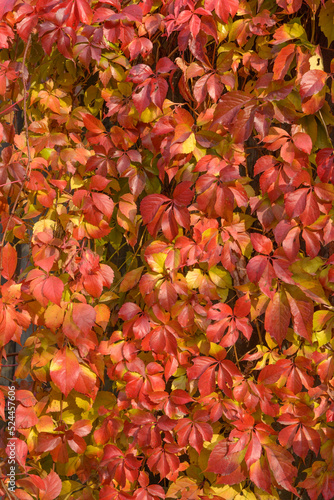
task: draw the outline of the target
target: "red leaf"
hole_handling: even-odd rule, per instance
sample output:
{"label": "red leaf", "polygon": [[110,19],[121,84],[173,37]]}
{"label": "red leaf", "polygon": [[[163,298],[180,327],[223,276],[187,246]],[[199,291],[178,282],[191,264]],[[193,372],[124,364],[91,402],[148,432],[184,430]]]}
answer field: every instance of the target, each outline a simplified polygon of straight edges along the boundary
{"label": "red leaf", "polygon": [[147,224],[153,220],[157,212],[161,205],[172,200],[163,195],[156,194],[152,194],[147,196],[142,200],[140,205],[140,209],[143,219],[144,224]]}
{"label": "red leaf", "polygon": [[[218,103],[214,116],[214,123],[221,124],[225,126],[231,124],[242,107],[253,98],[247,94],[240,91],[231,91],[230,93],[224,94]],[[221,0],[226,4],[228,3],[224,0]]]}
{"label": "red leaf", "polygon": [[17,253],[15,249],[8,243],[2,248],[1,252],[2,256],[2,269],[1,273],[4,278],[8,280],[10,280],[13,276],[15,272],[17,265]]}
{"label": "red leaf", "polygon": [[172,307],[175,303],[177,299],[177,294],[175,290],[173,284],[168,281],[164,281],[161,286],[159,291],[158,298],[159,296],[159,301],[162,306],[166,311],[170,311]]}
{"label": "red leaf", "polygon": [[16,409],[15,417],[16,421],[16,427],[19,429],[26,429],[31,427],[37,424],[38,422],[38,418],[33,408],[29,407],[24,407],[23,405],[19,404]]}
{"label": "red leaf", "polygon": [[[26,442],[16,438],[15,441],[15,461],[21,466],[25,469],[26,469],[25,465],[28,452],[28,448]],[[8,444],[5,451],[8,456],[11,460],[13,457],[13,449],[12,447],[10,448]],[[8,463],[13,463],[10,459]]]}
{"label": "red leaf", "polygon": [[168,73],[173,70],[177,68],[177,66],[167,57],[162,57],[164,58],[160,58],[156,66],[156,72],[159,73]]}
{"label": "red leaf", "polygon": [[263,455],[259,460],[252,464],[249,471],[251,481],[253,481],[257,487],[271,494],[272,492],[272,483],[270,474],[270,470],[267,461]]}
{"label": "red leaf", "polygon": [[0,21],[6,13],[12,11],[15,5],[16,1],[17,0],[3,0],[0,4]]}
{"label": "red leaf", "polygon": [[88,114],[89,113],[85,113],[82,115],[84,124],[87,129],[95,134],[100,134],[104,132],[105,132],[105,128],[102,123],[102,122],[92,115]]}
{"label": "red leaf", "polygon": [[131,68],[127,77],[127,80],[131,81],[134,83],[142,83],[153,74],[153,73],[152,69],[148,66],[144,64],[139,64],[137,65],[136,65]]}
{"label": "red leaf", "polygon": [[297,469],[292,465],[293,459],[289,452],[288,452],[278,445],[273,443],[269,445],[264,445],[265,450],[271,471],[275,479],[280,486],[298,496],[297,490],[293,487],[293,481],[297,474]]}
{"label": "red leaf", "polygon": [[281,346],[284,339],[285,339],[288,329],[291,317],[289,304],[284,290],[281,289],[279,292],[276,292],[273,298],[269,303],[265,315],[265,328],[270,334],[277,342]]}
{"label": "red leaf", "polygon": [[24,441],[20,439],[16,439],[15,442],[15,453],[16,457],[15,457],[18,464],[25,469],[25,465],[28,452],[28,447],[25,441]]}
{"label": "red leaf", "polygon": [[62,441],[62,439],[59,435],[55,434],[54,435],[49,433],[44,432],[40,432],[38,436],[38,442],[36,448],[36,452],[38,453],[42,453],[48,451],[54,450]]}
{"label": "red leaf", "polygon": [[290,419],[292,420],[292,424],[284,428],[280,431],[278,435],[278,439],[280,443],[283,447],[291,447],[295,435],[297,431],[299,426],[299,422],[295,423],[293,423],[295,419]]}
{"label": "red leaf", "polygon": [[89,275],[89,274],[84,277],[83,281],[84,287],[87,292],[94,297],[100,297],[101,294],[103,289],[103,280],[101,275],[97,274],[93,274]]}
{"label": "red leaf", "polygon": [[287,46],[283,47],[277,56],[275,60],[273,70],[274,76],[274,80],[280,80],[284,78],[288,71],[295,54],[295,44],[288,44]]}
{"label": "red leaf", "polygon": [[67,443],[72,450],[77,454],[83,454],[85,451],[87,446],[85,440],[81,437],[75,434],[74,435],[68,436],[67,439]]}
{"label": "red leaf", "polygon": [[287,298],[290,306],[291,312],[293,318],[293,322],[294,330],[301,336],[311,342],[312,334],[313,306],[313,302],[305,297],[301,297],[295,294],[293,295],[287,292]]}
{"label": "red leaf", "polygon": [[317,172],[321,181],[326,183],[330,182],[334,183],[334,163],[333,148],[326,148],[319,151],[316,156],[316,162],[318,166],[317,168]]}
{"label": "red leaf", "polygon": [[82,437],[88,435],[91,431],[92,427],[92,423],[91,421],[86,419],[87,420],[80,420],[74,423],[71,427],[71,431],[72,431],[77,435]]}
{"label": "red leaf", "polygon": [[234,307],[234,312],[235,316],[240,317],[247,317],[251,309],[251,301],[248,295],[244,295],[236,300]]}
{"label": "red leaf", "polygon": [[321,237],[319,233],[311,231],[307,228],[305,228],[302,233],[302,236],[305,242],[306,250],[307,255],[311,257],[311,258],[315,258],[319,254],[321,246],[320,241],[321,243]]}
{"label": "red leaf", "polygon": [[318,219],[320,215],[320,211],[318,203],[314,193],[311,192],[307,194],[306,205],[304,212],[300,215],[300,218],[304,226],[308,226],[312,224]]}
{"label": "red leaf", "polygon": [[87,0],[75,0],[80,21],[85,24],[90,24],[92,20],[93,14],[92,10]]}
{"label": "red leaf", "polygon": [[51,379],[66,397],[67,397],[70,392],[73,388],[75,384],[80,372],[80,368],[78,360],[74,353],[69,348],[65,348],[58,351],[55,357],[51,360],[50,373]]}
{"label": "red leaf", "polygon": [[44,483],[44,489],[39,491],[39,496],[40,500],[53,500],[57,498],[60,494],[62,487],[62,482],[60,478],[56,472],[52,471],[43,479]]}
{"label": "red leaf", "polygon": [[304,460],[309,450],[312,450],[317,456],[319,451],[321,442],[319,434],[316,430],[309,427],[305,425],[301,425],[298,430],[293,440],[293,450],[295,454],[299,456]]}
{"label": "red leaf", "polygon": [[260,459],[262,451],[262,447],[260,442],[256,434],[257,433],[252,432],[252,437],[248,446],[247,451],[245,457],[245,461],[248,468],[258,460]]}
{"label": "red leaf", "polygon": [[302,77],[300,83],[300,95],[303,100],[308,97],[312,96],[317,93],[321,91],[325,84],[328,77],[327,73],[321,70],[310,70],[305,73]]}
{"label": "red leaf", "polygon": [[295,259],[299,251],[300,247],[299,234],[300,236],[300,228],[297,226],[292,228],[284,239],[282,245],[283,248],[287,257],[292,261]]}
{"label": "red leaf", "polygon": [[154,104],[162,110],[164,101],[167,95],[168,89],[168,85],[166,81],[162,78],[160,76],[157,80],[153,80],[152,86],[151,99]]}
{"label": "red leaf", "polygon": [[16,393],[16,398],[23,406],[27,407],[34,406],[37,402],[37,401],[34,395],[30,391],[26,390],[18,390]]}
{"label": "red leaf", "polygon": [[195,84],[193,90],[194,96],[198,104],[200,104],[206,99],[207,95],[207,82],[209,78],[210,75],[204,75],[204,76],[198,79]]}
{"label": "red leaf", "polygon": [[251,233],[250,238],[251,236],[251,241],[254,248],[257,252],[262,253],[268,255],[272,252],[273,248],[271,240],[263,235],[256,233]]}
{"label": "red leaf", "polygon": [[63,290],[64,292],[64,285],[60,278],[58,278],[55,276],[49,276],[49,277],[45,279],[43,284],[42,287],[42,293],[47,299],[56,304],[59,306],[61,301]]}
{"label": "red leaf", "polygon": [[109,220],[112,216],[115,204],[114,203],[110,196],[105,195],[107,194],[101,193],[92,193],[92,199],[95,205],[103,214],[107,216]]}
{"label": "red leaf", "polygon": [[249,439],[249,437],[245,432],[241,437],[236,443],[225,440],[218,443],[213,450],[209,458],[208,464],[207,471],[216,473],[224,476],[232,474],[233,472],[237,470],[244,457],[244,449]]}
{"label": "red leaf", "polygon": [[151,41],[148,38],[144,37],[139,37],[141,38],[136,38],[130,42],[129,46],[128,44],[128,49],[130,53],[130,60],[134,60],[135,59],[140,55],[143,57],[145,57],[152,51],[153,45]]}
{"label": "red leaf", "polygon": [[191,202],[194,194],[192,189],[189,187],[193,184],[190,182],[182,182],[178,184],[174,190],[173,195],[173,200],[175,204],[188,206]]}
{"label": "red leaf", "polygon": [[78,303],[73,303],[73,310],[72,314],[73,320],[76,325],[83,333],[87,334],[92,328],[95,322],[96,316],[96,312],[92,306],[88,304]]}
{"label": "red leaf", "polygon": [[279,359],[275,364],[271,364],[264,367],[261,371],[258,378],[259,382],[265,385],[272,385],[276,383],[283,374],[291,370],[291,361],[286,359]]}
{"label": "red leaf", "polygon": [[301,188],[289,193],[285,197],[285,209],[288,217],[293,218],[298,217],[304,212],[306,205],[306,201],[309,190],[308,188]]}
{"label": "red leaf", "polygon": [[220,79],[219,75],[213,74],[208,78],[207,83],[207,89],[210,96],[213,100],[215,102],[217,102],[223,91],[224,87],[224,85]]}
{"label": "red leaf", "polygon": [[215,9],[216,12],[219,17],[224,23],[228,23],[229,15],[233,17],[237,12],[239,5],[238,0],[205,0],[205,9],[211,10]]}
{"label": "red leaf", "polygon": [[133,288],[139,282],[144,266],[141,266],[125,274],[122,280],[122,282],[120,286],[120,292],[126,292]]}
{"label": "red leaf", "polygon": [[300,132],[295,134],[294,134],[292,138],[295,145],[299,150],[308,154],[311,154],[312,148],[313,147],[311,138],[308,134]]}
{"label": "red leaf", "polygon": [[142,311],[138,305],[133,303],[127,302],[128,303],[123,304],[119,311],[119,317],[120,317],[124,320],[129,320],[133,318],[138,314],[142,313]]}

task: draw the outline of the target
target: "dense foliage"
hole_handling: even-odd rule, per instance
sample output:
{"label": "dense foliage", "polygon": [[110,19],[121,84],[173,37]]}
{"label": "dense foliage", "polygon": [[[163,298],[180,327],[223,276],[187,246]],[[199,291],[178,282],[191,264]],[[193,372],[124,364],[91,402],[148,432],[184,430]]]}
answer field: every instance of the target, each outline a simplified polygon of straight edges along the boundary
{"label": "dense foliage", "polygon": [[[0,494],[12,500],[131,500],[188,499],[264,500],[301,497],[330,500],[334,497],[334,267],[334,161],[331,133],[334,122],[331,88],[334,68],[331,64],[334,5],[331,0],[131,0],[1,0],[0,5],[0,133],[2,145],[0,169],[1,261],[0,340],[3,366],[16,365],[14,378],[0,387],[0,413],[3,424],[0,435],[1,480]],[[10,386],[16,386],[16,430],[17,490],[8,490],[8,432],[5,409]],[[18,354],[8,352],[16,342]]]}

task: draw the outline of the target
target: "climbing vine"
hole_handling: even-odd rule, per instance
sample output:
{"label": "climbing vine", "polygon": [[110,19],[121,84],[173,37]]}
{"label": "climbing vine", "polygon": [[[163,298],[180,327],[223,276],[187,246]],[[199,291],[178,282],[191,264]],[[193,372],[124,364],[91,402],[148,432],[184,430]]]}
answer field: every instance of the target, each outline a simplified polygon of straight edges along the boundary
{"label": "climbing vine", "polygon": [[[148,500],[171,499],[207,500],[332,499],[334,495],[334,300],[334,234],[333,77],[334,5],[331,0],[198,0],[7,0],[0,3],[0,219],[2,231],[0,241],[0,344],[2,364],[0,395],[0,496],[14,500]],[[15,412],[9,409],[15,393]]]}

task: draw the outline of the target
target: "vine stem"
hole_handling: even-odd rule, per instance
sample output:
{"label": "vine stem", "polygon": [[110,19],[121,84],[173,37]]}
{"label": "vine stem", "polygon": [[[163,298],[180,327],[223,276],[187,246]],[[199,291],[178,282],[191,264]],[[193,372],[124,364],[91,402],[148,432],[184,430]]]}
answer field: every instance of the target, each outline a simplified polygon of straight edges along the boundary
{"label": "vine stem", "polygon": [[22,181],[18,192],[8,218],[6,225],[4,229],[2,238],[0,244],[0,274],[2,270],[2,266],[3,254],[2,249],[4,245],[9,228],[11,222],[15,213],[19,200],[20,196],[22,192],[26,181],[29,179],[31,170],[31,154],[29,140],[28,122],[27,115],[27,82],[28,78],[25,74],[25,67],[27,56],[31,41],[31,34],[29,37],[24,51],[22,63],[22,69],[23,95],[23,102],[24,124],[25,134],[27,146],[27,165],[25,175]]}

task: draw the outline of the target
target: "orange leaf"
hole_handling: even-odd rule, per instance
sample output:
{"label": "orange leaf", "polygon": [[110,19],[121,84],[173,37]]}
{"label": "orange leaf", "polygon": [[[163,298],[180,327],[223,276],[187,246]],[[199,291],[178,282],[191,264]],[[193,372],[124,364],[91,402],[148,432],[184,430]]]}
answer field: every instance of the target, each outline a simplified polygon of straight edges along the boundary
{"label": "orange leaf", "polygon": [[10,280],[14,274],[17,266],[17,253],[15,249],[8,243],[3,247],[2,252],[2,270],[1,274],[5,279]]}
{"label": "orange leaf", "polygon": [[50,369],[50,373],[51,379],[66,397],[73,388],[78,378],[80,372],[80,368],[79,363],[74,353],[70,349],[66,348],[58,351],[51,363]]}

